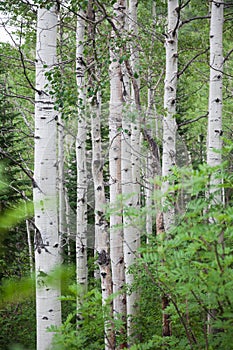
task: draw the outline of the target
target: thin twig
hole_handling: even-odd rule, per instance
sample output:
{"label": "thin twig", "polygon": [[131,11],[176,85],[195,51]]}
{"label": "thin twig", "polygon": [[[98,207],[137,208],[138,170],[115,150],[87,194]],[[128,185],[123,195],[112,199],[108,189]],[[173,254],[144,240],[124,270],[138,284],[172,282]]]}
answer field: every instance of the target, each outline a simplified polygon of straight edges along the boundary
{"label": "thin twig", "polygon": [[178,129],[183,126],[190,124],[199,120],[203,118],[206,118],[208,116],[209,112],[208,112],[204,115],[202,115],[194,119],[185,121],[177,125]]}

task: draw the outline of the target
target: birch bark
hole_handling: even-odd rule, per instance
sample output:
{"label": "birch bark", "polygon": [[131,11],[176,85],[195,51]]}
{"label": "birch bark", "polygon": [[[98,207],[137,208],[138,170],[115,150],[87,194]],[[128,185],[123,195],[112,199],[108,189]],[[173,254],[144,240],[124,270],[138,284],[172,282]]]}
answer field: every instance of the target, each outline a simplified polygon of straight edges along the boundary
{"label": "birch bark", "polygon": [[[222,96],[223,78],[223,34],[224,12],[224,0],[212,1],[211,10],[210,33],[210,74],[209,97],[209,111],[208,120],[207,143],[207,164],[212,167],[219,166],[222,161],[222,156],[221,152],[222,148],[222,108],[223,100]],[[218,204],[222,203],[224,198],[223,191],[217,188],[222,182],[221,177],[213,175],[210,180],[210,187],[207,196],[213,195],[213,204]],[[208,334],[219,332],[215,329],[211,325],[212,316],[209,315],[214,315],[218,312],[213,308],[209,314],[208,312]],[[224,244],[224,237],[222,233],[219,239],[219,243]],[[210,223],[214,224],[216,218],[210,218]]]}
{"label": "birch bark", "polygon": [[[110,143],[109,152],[109,164],[110,186],[110,204],[114,207],[119,199],[118,197],[122,194],[121,187],[121,138],[122,116],[123,101],[122,78],[122,72],[121,65],[119,62],[121,51],[117,42],[117,34],[121,33],[124,27],[124,12],[126,7],[124,0],[118,0],[114,5],[114,24],[117,30],[112,32],[110,47],[110,61],[111,61],[109,69],[110,81],[110,96],[109,119],[109,139]],[[123,242],[122,219],[122,211],[120,207],[117,212],[113,208],[110,218],[110,253],[112,273],[113,293],[117,293],[113,301],[113,310],[115,318],[121,318],[124,324],[126,321],[126,299],[125,295],[122,291],[125,281],[125,270],[124,265]],[[121,332],[125,333],[124,326]]]}
{"label": "birch bark", "polygon": [[[64,163],[65,158],[64,153],[64,141],[65,137],[64,132],[64,128],[61,111],[59,111],[58,118],[58,151],[57,149],[58,155],[58,220],[60,240],[62,246],[65,236],[65,218],[66,220],[65,213],[65,194]],[[63,36],[64,35],[63,30],[62,16],[60,12],[58,17],[59,25],[59,34],[60,44],[59,42],[60,53],[59,57],[58,57],[61,75],[61,85],[63,82],[64,74],[63,53],[63,47],[64,43]]]}
{"label": "birch bark", "polygon": [[[110,257],[109,244],[108,224],[105,218],[106,212],[106,203],[103,173],[103,166],[101,134],[101,125],[100,121],[101,113],[101,103],[99,93],[98,96],[97,109],[92,111],[91,115],[92,127],[92,171],[94,184],[95,204],[95,227],[96,247],[96,251],[98,255],[98,259],[97,261],[100,272],[102,296],[102,304],[105,305],[107,300],[112,293],[112,283]],[[111,321],[105,321],[105,350],[113,350],[115,346],[115,339]]]}
{"label": "birch bark", "polygon": [[[139,246],[140,234],[137,225],[134,221],[134,215],[132,215],[131,210],[135,211],[139,208],[140,202],[140,187],[139,183],[140,173],[140,160],[139,156],[140,152],[140,123],[138,110],[139,106],[139,101],[136,100],[134,89],[132,84],[131,93],[131,104],[130,108],[135,115],[133,121],[127,120],[127,115],[123,114],[122,125],[122,140],[121,144],[122,148],[122,160],[121,158],[122,176],[123,212],[124,247],[124,257],[126,273],[125,274],[125,280],[128,287],[128,291],[126,295],[127,317],[127,324],[128,346],[131,342],[130,338],[133,333],[133,316],[136,315],[137,309],[137,292],[130,290],[134,279],[133,274],[129,273],[129,269],[135,261],[136,251]],[[129,0],[128,17],[128,30],[132,37],[131,39],[130,46],[131,58],[130,56],[131,71],[133,75],[136,73],[138,62],[138,55],[136,41],[132,39],[137,37],[137,0]],[[139,86],[139,81],[138,79],[134,82],[137,84],[137,89]]]}
{"label": "birch bark", "polygon": [[[88,11],[87,16],[89,21],[88,24],[88,38],[91,48],[88,60],[88,65],[90,65],[88,81],[88,86],[94,94],[90,97],[88,106],[90,110],[91,118],[92,155],[92,173],[93,177],[95,202],[94,206],[95,216],[95,251],[98,257],[97,262],[99,269],[99,273],[101,281],[102,301],[102,305],[106,306],[108,300],[112,292],[112,279],[111,274],[110,251],[108,225],[106,218],[106,202],[103,170],[104,164],[104,160],[102,154],[101,116],[101,95],[100,91],[96,91],[96,87],[97,81],[94,80],[97,75],[94,63],[95,59],[96,41],[96,32],[94,24],[95,18],[95,12],[93,8],[94,0],[89,0],[88,5]],[[106,315],[104,326],[105,350],[115,350],[115,337],[112,319],[112,303],[110,306],[109,315]],[[107,316],[111,320],[106,320]]]}
{"label": "birch bark", "polygon": [[[156,173],[155,164],[153,160],[153,150],[151,146],[146,156],[145,191],[145,205],[148,210],[146,214],[146,224],[147,242],[149,245],[150,238],[148,237],[152,234],[153,220],[152,208],[153,200],[153,192],[154,186],[152,182],[156,174],[161,176],[161,174]],[[152,80],[152,72],[153,74],[152,64],[150,64],[148,70],[148,80],[147,103],[147,123],[149,122],[151,126],[150,136],[153,138],[155,135],[158,140],[158,131],[156,127],[157,120],[155,120],[156,112],[154,100],[154,95],[155,93]],[[156,23],[156,2],[152,0],[152,7],[153,29],[153,34],[151,42],[150,53],[150,57],[153,57],[153,52],[155,48],[154,42]],[[149,145],[150,145],[149,139],[148,141]]]}
{"label": "birch bark", "polygon": [[[164,106],[166,114],[163,118],[163,142],[162,165],[162,176],[165,177],[171,175],[171,169],[176,163],[176,134],[177,128],[175,116],[176,111],[177,83],[178,61],[178,33],[179,19],[178,14],[179,8],[179,4],[178,0],[168,0],[168,21],[165,45],[166,49],[166,68],[165,79],[164,102]],[[166,234],[175,222],[175,206],[173,203],[169,203],[166,209],[165,200],[163,199],[164,210],[162,215],[156,217],[156,222],[157,232],[161,234],[164,230]],[[167,295],[162,295],[162,302],[163,318],[162,321],[162,336],[171,336],[172,333],[171,328],[170,315],[166,313],[166,309],[169,304],[169,301]],[[166,178],[162,184],[162,192],[164,196],[168,194],[169,182]],[[169,195],[173,195],[170,192]]]}
{"label": "birch bark", "polygon": [[[210,76],[209,99],[208,133],[207,142],[207,164],[214,166],[220,165],[222,160],[221,152],[222,146],[222,102],[223,104],[222,95],[223,64],[223,46],[222,42],[223,38],[223,28],[224,14],[223,12],[224,4],[223,0],[212,1],[210,29]],[[221,196],[217,199],[221,202]],[[221,179],[218,179],[219,183],[221,183]],[[217,185],[217,182],[212,185]]]}
{"label": "birch bark", "polygon": [[61,303],[58,299],[60,295],[60,290],[59,283],[51,285],[44,278],[60,265],[60,250],[58,230],[56,181],[57,177],[56,148],[56,141],[57,137],[56,128],[56,113],[54,109],[54,101],[48,92],[49,88],[49,82],[45,73],[52,69],[56,63],[56,47],[57,25],[57,16],[56,9],[53,5],[49,10],[44,8],[38,8],[37,21],[36,67],[36,86],[37,92],[35,98],[35,141],[34,188],[33,192],[35,211],[35,227],[36,227],[35,240],[36,291],[37,345],[37,350],[47,350],[51,348],[53,332],[48,332],[48,327],[52,326],[60,326],[61,322]]}
{"label": "birch bark", "polygon": [[[168,0],[168,25],[165,44],[166,50],[166,69],[165,80],[164,103],[164,107],[166,111],[166,114],[163,119],[163,143],[162,166],[162,177],[168,176],[171,172],[171,168],[176,164],[176,134],[177,128],[175,116],[176,110],[177,77],[178,65],[178,36],[177,32],[178,24],[178,12],[179,7],[178,0]],[[175,217],[175,206],[170,204],[163,214],[165,231],[167,232],[174,223]],[[165,180],[162,185],[162,190],[163,194],[167,193],[169,185],[168,181]]]}
{"label": "birch bark", "polygon": [[85,14],[81,8],[77,18],[76,47],[76,76],[78,96],[78,131],[76,141],[77,176],[77,225],[76,248],[76,256],[77,282],[81,289],[81,294],[85,293],[87,289],[88,276],[87,265],[87,179],[86,156],[86,129],[85,102],[86,98],[85,93],[85,86],[84,75],[85,67],[83,50],[84,52],[84,48],[85,20],[84,22]]}

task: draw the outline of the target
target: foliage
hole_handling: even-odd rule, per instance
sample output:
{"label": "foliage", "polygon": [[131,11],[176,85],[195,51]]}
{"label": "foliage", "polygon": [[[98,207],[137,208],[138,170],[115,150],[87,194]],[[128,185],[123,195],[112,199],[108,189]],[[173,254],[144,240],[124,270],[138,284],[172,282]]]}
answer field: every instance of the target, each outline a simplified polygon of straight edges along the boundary
{"label": "foliage", "polygon": [[[35,301],[33,297],[29,297],[25,300],[12,303],[8,303],[0,309],[0,326],[1,330],[0,341],[0,349],[4,349],[15,350],[19,348],[19,344],[22,344],[24,350],[29,349],[34,349],[35,347],[36,330],[35,319]],[[18,344],[17,347],[13,344]]]}
{"label": "foliage", "polygon": [[54,337],[54,350],[74,350],[83,349],[98,350],[102,349],[104,340],[103,335],[103,323],[104,321],[102,312],[100,312],[102,308],[101,295],[100,291],[94,288],[85,295],[81,306],[78,311],[78,313],[81,317],[76,324],[76,316],[77,312],[76,308],[77,290],[77,285],[70,286],[70,294],[62,298],[63,302],[68,300],[72,302],[74,311],[68,315],[67,319],[59,329],[51,328],[51,331],[55,331],[56,333]]}
{"label": "foliage", "polygon": [[[232,232],[232,218],[233,212],[231,204],[214,203],[211,196],[207,199],[203,195],[208,187],[210,176],[218,177],[220,173],[223,178],[223,185],[215,191],[232,187],[232,180],[227,171],[228,164],[224,163],[220,168],[210,168],[206,165],[200,166],[198,170],[182,169],[179,173],[186,176],[186,182],[178,183],[175,187],[176,191],[184,187],[190,192],[191,198],[186,211],[179,219],[178,223],[171,231],[168,239],[164,239],[164,235],[155,237],[151,244],[141,249],[141,257],[137,263],[137,276],[138,284],[143,296],[146,292],[145,287],[150,290],[150,294],[159,296],[166,295],[170,303],[166,310],[171,316],[173,336],[168,339],[161,338],[158,319],[154,317],[156,302],[150,307],[142,305],[142,313],[146,312],[146,318],[150,323],[148,335],[148,328],[142,330],[142,338],[147,339],[144,346],[136,346],[135,349],[159,349],[163,348],[170,349],[204,349],[208,345],[207,349],[228,349],[231,341],[232,315],[232,290],[233,286],[232,277],[232,245],[233,241]],[[209,336],[207,332],[208,326],[213,330]]]}

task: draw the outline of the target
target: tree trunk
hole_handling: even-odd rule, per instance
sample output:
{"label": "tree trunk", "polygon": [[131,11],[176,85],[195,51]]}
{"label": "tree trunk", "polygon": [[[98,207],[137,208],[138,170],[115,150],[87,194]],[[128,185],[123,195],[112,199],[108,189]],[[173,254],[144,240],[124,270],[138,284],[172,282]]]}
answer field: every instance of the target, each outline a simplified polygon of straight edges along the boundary
{"label": "tree trunk", "polygon": [[[208,132],[207,145],[207,163],[211,166],[216,166],[221,164],[222,158],[221,152],[222,146],[222,102],[222,90],[223,68],[223,49],[222,45],[223,25],[224,18],[223,15],[223,10],[224,4],[223,0],[213,1],[212,3],[210,31],[210,77],[209,100]],[[220,184],[222,179],[219,179]],[[221,203],[221,196],[219,199]]]}
{"label": "tree trunk", "polygon": [[[101,138],[101,122],[100,124],[101,111],[100,98],[98,98],[97,106],[96,110],[93,109],[91,114],[92,126],[92,171],[94,184],[95,202],[95,226],[96,248],[98,258],[97,262],[99,267],[101,281],[102,299],[102,304],[105,305],[107,300],[112,293],[112,283],[111,270],[109,246],[109,242],[108,225],[105,218],[105,210],[106,204],[104,183],[103,176],[103,164]],[[105,350],[113,350],[115,347],[115,340],[114,333],[111,321],[105,321]],[[110,311],[110,317],[111,315],[111,309]]]}
{"label": "tree trunk", "polygon": [[[163,119],[163,143],[162,166],[162,177],[170,176],[172,167],[176,165],[176,134],[177,128],[175,116],[176,110],[177,86],[178,58],[178,33],[177,33],[179,18],[178,14],[179,8],[178,0],[168,0],[168,25],[165,44],[166,50],[166,67],[165,80],[164,103],[164,107],[166,111],[166,114]],[[163,228],[167,234],[169,230],[175,222],[175,207],[174,203],[169,203],[165,209],[165,203],[166,199],[164,197],[163,201],[164,211],[162,215],[156,219],[157,229],[163,233]],[[163,295],[162,300],[163,319],[162,332],[163,336],[171,336],[172,333],[171,328],[170,317],[165,310],[169,303],[167,295]],[[169,184],[169,180],[164,180],[162,184],[162,192],[164,196],[168,195]],[[158,228],[162,226],[162,229]]]}
{"label": "tree trunk", "polygon": [[[119,39],[116,32],[112,30],[112,35],[110,45],[110,61],[111,61],[109,69],[110,79],[110,90],[109,125],[109,139],[110,143],[109,152],[109,165],[110,187],[110,203],[112,207],[110,218],[110,253],[112,273],[113,293],[117,293],[113,301],[113,310],[115,319],[120,318],[122,319],[124,325],[126,321],[126,297],[122,290],[125,283],[125,273],[123,247],[122,213],[121,204],[117,205],[118,197],[122,194],[121,187],[121,138],[122,116],[123,101],[122,74],[121,64],[119,62],[121,51],[117,42]],[[114,5],[114,24],[117,28],[118,34],[121,33],[124,27],[124,20],[125,0],[118,0]],[[125,327],[123,326],[120,333],[125,334]],[[119,348],[123,348],[124,344],[121,344]]]}
{"label": "tree trunk", "polygon": [[[146,159],[145,185],[145,205],[148,210],[146,213],[146,224],[147,242],[149,245],[150,239],[150,235],[152,234],[153,226],[153,222],[154,216],[158,213],[152,213],[152,209],[154,192],[154,186],[153,181],[156,175],[161,175],[161,170],[158,174],[158,170],[156,164],[160,163],[160,159],[157,159],[157,153],[158,147],[156,147],[156,154],[154,154],[154,148],[149,140],[148,140],[149,149],[146,149],[147,154],[145,155]],[[151,139],[152,142],[155,136],[158,140],[157,120],[155,104],[154,97],[155,93],[153,85],[153,81],[152,77],[153,71],[152,62],[150,62],[148,70],[148,78],[147,103],[147,107],[146,120],[148,125],[148,122],[150,126],[150,130],[147,130],[148,135]],[[153,60],[153,52],[155,48],[156,18],[156,2],[153,0],[152,3],[153,32],[150,48],[150,56]],[[161,168],[161,166],[158,167]]]}
{"label": "tree trunk", "polygon": [[84,48],[83,44],[84,40],[85,26],[85,22],[82,17],[85,17],[85,13],[80,9],[77,17],[76,48],[76,75],[78,95],[78,131],[76,141],[77,176],[77,225],[76,248],[76,258],[77,280],[78,285],[81,287],[80,292],[80,299],[78,295],[78,305],[81,300],[83,295],[87,290],[88,277],[87,264],[87,180],[86,157],[86,130],[87,126],[86,122],[85,107],[86,100],[85,91],[84,72],[85,68],[83,52]]}
{"label": "tree trunk", "polygon": [[[104,167],[104,160],[102,154],[101,116],[101,95],[99,91],[96,91],[97,86],[97,81],[94,80],[97,75],[94,63],[95,61],[96,39],[96,32],[94,24],[95,18],[95,13],[93,7],[93,0],[89,0],[88,5],[88,11],[87,16],[89,21],[88,24],[88,40],[90,44],[90,52],[88,58],[88,65],[90,65],[88,81],[88,86],[92,93],[89,99],[89,107],[91,118],[92,155],[92,171],[94,187],[94,193],[95,201],[94,205],[95,219],[95,251],[98,257],[97,262],[99,269],[99,275],[101,280],[102,302],[103,307],[105,307],[112,292],[112,282],[111,271],[110,254],[109,239],[108,224],[106,220],[106,204],[103,169]],[[104,333],[105,343],[105,350],[115,350],[115,336],[112,318],[112,303],[110,303],[109,314],[105,315]]]}
{"label": "tree trunk", "polygon": [[[122,150],[121,158],[122,182],[123,208],[124,252],[125,270],[126,268],[125,278],[128,289],[126,296],[127,316],[127,324],[128,346],[130,346],[132,334],[133,334],[133,323],[132,318],[137,314],[137,302],[138,296],[135,291],[130,290],[134,279],[132,273],[129,273],[129,268],[131,267],[135,260],[137,248],[139,247],[140,235],[137,223],[135,221],[135,216],[130,212],[139,209],[140,203],[140,156],[140,123],[138,109],[139,105],[139,101],[136,100],[133,84],[131,84],[131,104],[130,108],[134,115],[134,121],[130,120],[127,113],[123,113],[122,128],[122,140],[121,144]],[[137,36],[137,0],[129,0],[128,17],[128,29],[132,37],[130,44],[130,54],[131,52],[130,63],[132,74],[136,74],[136,67],[138,63],[138,52],[136,42],[132,39]],[[139,80],[136,78],[137,88],[139,87]]]}
{"label": "tree trunk", "polygon": [[[60,110],[58,113],[58,151],[57,149],[58,155],[58,219],[59,231],[61,246],[64,244],[66,220],[65,213],[65,195],[64,166],[64,162],[65,158],[64,153],[64,127],[62,117],[62,113]],[[61,75],[61,86],[63,83],[64,75],[63,52],[63,44],[64,46],[63,38],[64,34],[63,33],[63,29],[62,16],[59,12],[59,34],[60,44],[59,46],[60,50],[60,54],[58,58],[59,62],[60,69]]]}
{"label": "tree trunk", "polygon": [[[214,167],[220,165],[222,161],[222,152],[221,154],[222,146],[222,107],[223,101],[222,97],[223,77],[223,34],[224,12],[224,0],[212,1],[211,11],[210,34],[210,75],[209,98],[209,111],[208,120],[207,143],[207,164]],[[215,204],[223,202],[223,196],[222,189],[218,189],[218,187],[222,182],[221,177],[213,175],[210,180],[210,187],[207,196],[213,195],[213,203]],[[213,328],[211,324],[212,317],[209,315],[217,315],[217,310],[212,309],[208,316],[209,325],[208,326],[208,332],[209,334],[218,332],[218,330]],[[219,239],[219,243],[224,244],[224,237],[222,233]],[[214,224],[215,220],[214,218],[210,218],[210,224]]]}
{"label": "tree trunk", "polygon": [[49,82],[45,73],[52,69],[56,63],[57,12],[54,6],[49,9],[38,8],[37,31],[36,62],[36,87],[37,91],[35,99],[35,152],[34,185],[35,225],[36,229],[35,238],[36,291],[37,325],[37,350],[44,350],[50,349],[53,335],[53,332],[48,332],[48,327],[53,326],[60,326],[61,322],[61,313],[60,290],[59,282],[50,285],[45,277],[51,274],[52,271],[59,267],[61,261],[58,229],[57,208],[57,192],[56,188],[57,170],[57,153],[56,146],[57,136],[56,113],[54,109],[54,101],[48,92],[50,88]]}
{"label": "tree trunk", "polygon": [[[166,111],[166,114],[163,119],[163,143],[162,166],[162,176],[168,176],[171,172],[171,168],[175,165],[176,159],[176,132],[177,128],[175,116],[176,110],[176,104],[178,60],[178,37],[177,33],[178,23],[178,14],[177,10],[179,7],[178,0],[168,0],[168,25],[165,44],[166,50],[166,71],[165,80],[164,103],[164,107]],[[164,224],[166,233],[174,223],[175,217],[175,207],[172,202],[164,212]],[[169,181],[164,181],[162,187],[162,191],[164,195],[167,193],[169,185]]]}

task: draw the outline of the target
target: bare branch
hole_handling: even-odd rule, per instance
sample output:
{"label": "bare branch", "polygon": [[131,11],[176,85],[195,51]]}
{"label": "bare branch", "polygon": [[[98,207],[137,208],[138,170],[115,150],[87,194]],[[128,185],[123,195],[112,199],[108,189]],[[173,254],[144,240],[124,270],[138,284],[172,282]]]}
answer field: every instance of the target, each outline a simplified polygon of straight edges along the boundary
{"label": "bare branch", "polygon": [[205,53],[209,50],[209,47],[205,49],[205,50],[198,53],[187,63],[181,71],[177,73],[177,78],[179,78],[185,71],[195,60],[198,57]]}
{"label": "bare branch", "polygon": [[228,60],[230,55],[232,54],[233,50],[233,49],[231,49],[226,56],[223,61],[223,64]]}
{"label": "bare branch", "polygon": [[180,8],[181,9],[182,9],[188,5],[191,1],[192,0],[187,0],[186,3],[182,4]]}
{"label": "bare branch", "polygon": [[15,165],[19,166],[20,168],[27,176],[32,182],[33,188],[38,188],[42,193],[42,191],[37,184],[33,177],[33,173],[30,169],[26,169],[23,165],[12,157],[9,153],[5,151],[1,148],[0,149],[0,154],[1,154],[12,161]]}
{"label": "bare branch", "polygon": [[35,103],[33,99],[27,96],[21,95],[18,94],[18,95],[4,93],[4,96],[12,98],[24,99],[27,100],[33,104]]}
{"label": "bare branch", "polygon": [[199,120],[203,118],[206,118],[208,116],[209,112],[205,113],[207,114],[198,117],[194,119],[185,121],[177,125],[178,129],[183,126],[190,124]]}
{"label": "bare branch", "polygon": [[180,27],[182,27],[184,25],[196,20],[209,19],[210,19],[210,15],[209,14],[205,16],[199,16],[191,18],[185,20],[180,22]]}

